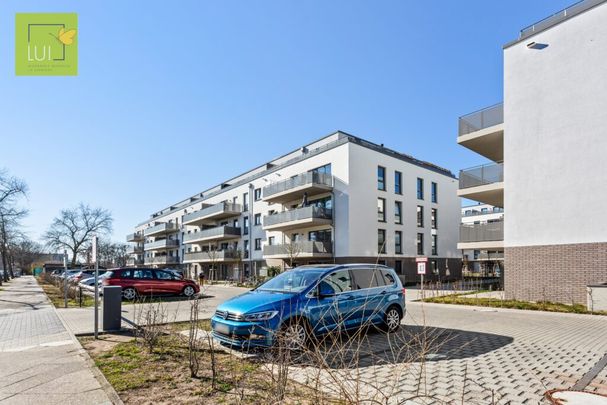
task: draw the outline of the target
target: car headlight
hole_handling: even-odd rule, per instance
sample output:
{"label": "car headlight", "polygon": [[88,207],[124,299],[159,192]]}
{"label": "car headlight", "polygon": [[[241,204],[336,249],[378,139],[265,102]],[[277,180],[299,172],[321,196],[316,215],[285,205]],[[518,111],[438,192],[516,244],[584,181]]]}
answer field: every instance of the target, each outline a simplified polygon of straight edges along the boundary
{"label": "car headlight", "polygon": [[264,312],[261,312],[249,314],[245,314],[244,316],[244,320],[247,321],[261,321],[268,320],[272,318],[278,314],[278,311],[268,311]]}

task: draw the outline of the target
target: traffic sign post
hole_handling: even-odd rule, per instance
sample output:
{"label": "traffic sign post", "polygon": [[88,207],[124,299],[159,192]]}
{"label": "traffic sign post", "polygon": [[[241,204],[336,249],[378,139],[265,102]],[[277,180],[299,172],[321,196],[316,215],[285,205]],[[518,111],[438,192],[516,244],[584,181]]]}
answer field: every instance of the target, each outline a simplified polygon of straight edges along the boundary
{"label": "traffic sign post", "polygon": [[99,296],[98,285],[98,268],[97,245],[97,237],[98,236],[94,235],[92,241],[92,258],[95,263],[95,272],[94,281],[95,285],[94,294],[95,295],[94,300],[94,338],[97,339],[98,337],[98,300]]}
{"label": "traffic sign post", "polygon": [[426,273],[426,266],[428,259],[427,257],[418,257],[417,259],[416,257],[417,269],[417,274],[421,276],[421,294],[422,300],[424,297],[424,276]]}

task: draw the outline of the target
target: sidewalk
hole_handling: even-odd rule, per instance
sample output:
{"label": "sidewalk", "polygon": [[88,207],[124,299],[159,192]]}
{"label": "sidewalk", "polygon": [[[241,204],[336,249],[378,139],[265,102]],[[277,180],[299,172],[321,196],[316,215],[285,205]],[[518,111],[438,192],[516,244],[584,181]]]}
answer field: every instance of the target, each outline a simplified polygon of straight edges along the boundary
{"label": "sidewalk", "polygon": [[32,276],[25,276],[13,280],[2,286],[0,297],[0,405],[13,404],[112,404],[111,400],[104,390],[86,361],[87,357],[71,333],[67,331],[45,294]]}

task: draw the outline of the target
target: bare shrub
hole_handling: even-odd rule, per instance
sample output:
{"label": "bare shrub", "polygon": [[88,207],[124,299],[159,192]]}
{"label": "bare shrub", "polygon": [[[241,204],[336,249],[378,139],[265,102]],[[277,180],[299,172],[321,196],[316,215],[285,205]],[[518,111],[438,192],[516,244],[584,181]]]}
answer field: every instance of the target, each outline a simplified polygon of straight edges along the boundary
{"label": "bare shrub", "polygon": [[201,345],[198,334],[199,308],[199,299],[197,298],[190,301],[189,333],[188,340],[188,355],[190,374],[193,378],[197,377],[200,363]]}
{"label": "bare shrub", "polygon": [[138,327],[136,330],[136,335],[142,339],[150,354],[152,353],[157,345],[161,336],[166,332],[166,325],[168,317],[166,308],[162,302],[152,303],[146,303],[144,298],[140,300],[141,304],[135,304],[135,317]]}

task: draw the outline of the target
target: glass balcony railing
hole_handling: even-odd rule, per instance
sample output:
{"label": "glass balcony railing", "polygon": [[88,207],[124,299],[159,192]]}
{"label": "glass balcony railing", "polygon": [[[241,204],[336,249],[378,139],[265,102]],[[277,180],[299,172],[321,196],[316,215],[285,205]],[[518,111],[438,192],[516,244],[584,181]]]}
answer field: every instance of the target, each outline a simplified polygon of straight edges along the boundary
{"label": "glass balcony railing", "polygon": [[463,243],[470,242],[479,242],[500,241],[504,240],[504,221],[498,221],[494,222],[491,222],[479,224],[460,224],[460,235],[459,242]]}
{"label": "glass balcony railing", "polygon": [[311,186],[318,185],[324,187],[333,187],[333,178],[332,174],[312,172],[306,172],[308,173],[303,173],[291,178],[268,185],[263,188],[263,199],[271,199],[272,196],[297,188],[308,185]]}
{"label": "glass balcony railing", "polygon": [[183,221],[184,224],[195,222],[198,220],[206,218],[211,218],[219,216],[225,217],[227,215],[239,215],[242,211],[242,206],[238,204],[226,202],[222,202],[185,215],[184,214]]}
{"label": "glass balcony railing", "polygon": [[462,170],[461,169],[459,177],[459,188],[462,189],[495,183],[499,182],[503,182],[503,163],[492,163]]}
{"label": "glass balcony railing", "polygon": [[287,257],[291,256],[295,258],[301,255],[305,255],[307,256],[317,254],[332,254],[332,242],[307,241],[300,241],[292,244],[276,245],[268,245],[263,247],[263,256],[282,256]]}
{"label": "glass balcony railing", "polygon": [[129,242],[135,242],[143,240],[144,236],[143,236],[142,232],[134,232],[136,233],[128,234],[126,237],[126,241]]}
{"label": "glass balcony railing", "polygon": [[332,219],[332,210],[320,207],[312,206],[300,208],[282,212],[272,215],[264,216],[263,221],[263,226],[268,227],[308,219]]}
{"label": "glass balcony railing", "polygon": [[503,103],[497,104],[472,113],[463,116],[459,118],[459,128],[458,135],[461,136],[503,123],[504,122]]}
{"label": "glass balcony railing", "polygon": [[159,265],[168,264],[178,264],[179,262],[179,257],[177,256],[170,256],[165,256],[146,257],[144,261],[146,265],[153,264]]}
{"label": "glass balcony railing", "polygon": [[211,240],[216,238],[235,237],[239,237],[241,234],[241,228],[237,227],[227,226],[219,226],[214,228],[206,229],[201,231],[185,234],[183,238],[183,242],[186,243],[201,240]]}
{"label": "glass balcony railing", "polygon": [[179,246],[179,241],[177,240],[163,239],[164,240],[160,240],[149,243],[146,243],[144,246],[145,250],[159,249],[164,248],[175,248]]}
{"label": "glass balcony railing", "polygon": [[227,250],[221,250],[198,252],[192,252],[184,254],[184,261],[209,262],[217,261],[234,260],[238,259],[240,254],[240,259],[245,258],[242,252],[235,250],[229,249]]}
{"label": "glass balcony railing", "polygon": [[160,233],[168,233],[175,232],[178,230],[178,226],[174,223],[162,223],[148,228],[144,230],[144,235],[147,236]]}

